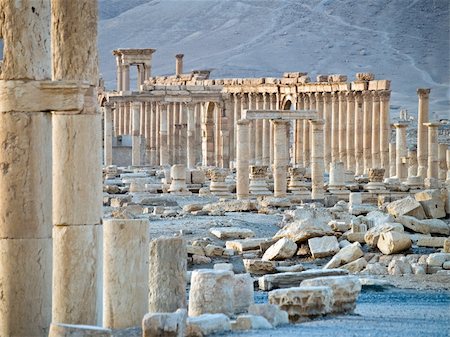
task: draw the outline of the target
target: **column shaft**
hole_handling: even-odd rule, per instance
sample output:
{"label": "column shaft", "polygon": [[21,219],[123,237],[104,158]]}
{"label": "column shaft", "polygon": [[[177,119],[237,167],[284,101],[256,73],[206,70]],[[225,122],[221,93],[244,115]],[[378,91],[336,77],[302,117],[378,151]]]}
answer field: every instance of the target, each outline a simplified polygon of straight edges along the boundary
{"label": "column shaft", "polygon": [[347,160],[346,139],[346,119],[347,121],[346,114],[347,112],[346,107],[346,92],[339,92],[339,124],[338,128],[339,136],[339,161],[343,162],[347,170]]}
{"label": "column shaft", "polygon": [[364,126],[364,117],[362,109],[362,97],[359,91],[355,96],[355,106],[354,110],[356,115],[355,120],[355,129],[354,127],[355,141],[355,173],[358,177],[364,173],[363,154],[364,149],[363,145],[364,131],[363,132]]}
{"label": "column shaft", "polygon": [[347,166],[347,170],[348,170],[354,173],[355,171],[355,140],[356,137],[355,132],[355,99],[354,92],[349,91],[351,92],[347,92],[347,103],[346,126],[346,146]]}
{"label": "column shaft", "polygon": [[324,155],[325,171],[328,172],[329,170],[329,166],[331,162],[331,148],[332,126],[332,116],[331,95],[327,92],[323,92],[323,117],[325,121],[324,130]]}
{"label": "column shaft", "polygon": [[324,200],[324,181],[323,177],[324,171],[323,144],[323,130],[324,120],[318,120],[316,121],[311,121],[311,127],[313,135],[312,142],[312,148],[311,171],[312,189],[311,198],[314,200]]}
{"label": "column shaft", "polygon": [[[389,103],[390,91],[386,90],[380,92],[380,158],[382,167],[389,168],[389,154],[388,150],[390,131],[390,116]],[[386,168],[385,173],[385,177],[389,176],[388,175],[388,171]],[[406,158],[406,152],[405,155]]]}
{"label": "column shaft", "polygon": [[381,168],[380,153],[380,107],[379,94],[377,91],[373,91],[372,94],[372,137],[371,141],[372,155],[372,168]]}
{"label": "column shaft", "polygon": [[363,94],[363,146],[364,168],[364,174],[368,174],[368,170],[372,167],[372,154],[371,149],[372,127],[372,96],[370,91],[363,91],[362,96]]}
{"label": "column shaft", "polygon": [[278,120],[272,120],[274,127],[274,162],[273,166],[274,188],[274,197],[286,197],[287,183],[286,178],[287,172],[288,154],[287,156],[286,145],[287,141],[286,132],[288,125],[288,121]]}
{"label": "column shaft", "polygon": [[404,158],[406,158],[407,154],[407,140],[406,138],[407,124],[401,123],[394,124],[396,131],[396,177],[400,179],[403,182],[407,177],[405,167],[407,167],[403,163]]}
{"label": "column shaft", "polygon": [[141,165],[141,148],[140,123],[140,112],[141,104],[137,102],[133,102],[132,105],[132,161],[131,166],[137,166]]}
{"label": "column shaft", "polygon": [[[270,161],[270,122],[268,119],[264,119],[263,122],[263,137],[262,141],[263,145],[262,152],[262,165],[267,166],[269,165]],[[263,93],[263,109],[266,110],[269,108],[270,102],[268,102],[268,100],[270,101],[270,94]]]}
{"label": "column shaft", "polygon": [[159,106],[160,113],[159,116],[160,128],[159,132],[160,138],[159,136],[160,160],[160,166],[164,166],[169,164],[169,160],[168,137],[168,114],[167,110],[168,108],[168,104],[160,103]]}
{"label": "column shaft", "polygon": [[428,128],[423,124],[429,122],[429,99],[430,89],[417,89],[418,99],[419,99],[418,108],[417,133],[417,149],[418,171],[418,176],[425,178],[427,175],[428,147]]}
{"label": "column shaft", "polygon": [[237,137],[236,152],[237,156],[236,165],[236,193],[237,199],[243,199],[249,197],[249,130],[249,120],[239,120],[237,123],[237,130],[238,132]]}
{"label": "column shaft", "polygon": [[340,162],[339,153],[339,93],[334,91],[331,95],[332,104],[331,117],[331,162]]}
{"label": "column shaft", "polygon": [[104,111],[104,164],[105,166],[112,165],[112,133],[113,135],[112,128],[112,104],[108,103],[105,103],[103,111]]}
{"label": "column shaft", "polygon": [[187,160],[187,165],[190,169],[194,168],[196,163],[195,148],[196,144],[195,143],[195,119],[194,112],[195,106],[192,104],[187,104]]}

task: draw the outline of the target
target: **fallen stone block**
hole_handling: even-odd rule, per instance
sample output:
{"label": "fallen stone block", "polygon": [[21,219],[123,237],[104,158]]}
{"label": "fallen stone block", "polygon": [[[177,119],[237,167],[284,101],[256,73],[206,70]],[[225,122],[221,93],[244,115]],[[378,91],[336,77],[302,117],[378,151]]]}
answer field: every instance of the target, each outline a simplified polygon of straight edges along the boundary
{"label": "fallen stone block", "polygon": [[444,262],[442,267],[444,268],[442,269],[449,270],[450,270],[450,261],[445,261],[447,262]]}
{"label": "fallen stone block", "polygon": [[393,260],[389,263],[388,267],[388,271],[389,275],[408,275],[413,273],[412,270],[411,266],[407,261],[399,260]]}
{"label": "fallen stone block", "polygon": [[199,246],[188,245],[186,246],[187,250],[187,253],[191,255],[199,255],[203,256],[205,255],[205,251],[204,251],[203,247]]}
{"label": "fallen stone block", "polygon": [[252,304],[248,309],[248,313],[252,315],[258,315],[263,317],[267,319],[272,326],[275,327],[282,325],[288,324],[289,320],[287,312],[279,308],[278,305],[272,304]]}
{"label": "fallen stone block", "polygon": [[387,267],[384,265],[378,262],[374,263],[369,263],[361,272],[361,274],[378,275],[386,275],[388,274]]}
{"label": "fallen stone block", "polygon": [[444,242],[444,252],[446,253],[450,253],[450,240],[448,237]]}
{"label": "fallen stone block", "polygon": [[349,263],[340,266],[341,269],[345,269],[349,271],[351,273],[357,273],[363,270],[367,265],[368,264],[365,258],[363,257]]}
{"label": "fallen stone block", "polygon": [[345,236],[348,241],[352,243],[357,242],[361,244],[365,244],[365,238],[364,240],[365,234],[367,232],[356,232],[352,233],[346,233]]}
{"label": "fallen stone block", "polygon": [[426,273],[427,266],[422,264],[417,263],[413,263],[412,262],[411,267],[413,274],[418,275],[425,275]]}
{"label": "fallen stone block", "polygon": [[254,285],[253,278],[248,274],[240,274],[234,275],[233,294],[233,303],[234,313],[242,313],[247,311],[249,306],[254,303]]}
{"label": "fallen stone block", "polygon": [[350,224],[345,222],[346,221],[339,221],[333,220],[328,223],[328,227],[329,225],[333,231],[338,232],[342,232],[342,233],[347,231],[350,230],[351,226]]}
{"label": "fallen stone block", "polygon": [[144,316],[142,323],[142,337],[184,337],[186,326],[187,313],[186,309],[179,309],[173,313],[149,313]]}
{"label": "fallen stone block", "polygon": [[332,291],[333,301],[331,312],[335,314],[342,313],[352,313],[356,306],[356,301],[361,291],[361,284],[358,277],[350,276],[333,276],[331,277],[323,277],[306,280],[302,282],[300,286],[326,286],[330,287]]}
{"label": "fallen stone block", "polygon": [[282,198],[270,196],[266,196],[261,200],[259,202],[260,206],[263,207],[270,207],[285,208],[289,208],[291,205],[291,201],[287,198]]}
{"label": "fallen stone block", "polygon": [[81,325],[77,325],[58,323],[51,323],[48,337],[112,337],[112,330],[99,327],[95,326]]}
{"label": "fallen stone block", "polygon": [[289,320],[292,323],[300,322],[308,318],[320,316],[330,313],[332,309],[333,297],[331,288],[327,286],[307,286],[303,287],[295,287],[284,289],[280,289],[269,292],[269,303],[278,305],[283,310],[288,312]]}
{"label": "fallen stone block", "polygon": [[429,255],[426,261],[427,265],[430,266],[438,267],[442,267],[445,262],[450,261],[450,253],[434,253]]}
{"label": "fallen stone block", "polygon": [[335,236],[326,236],[320,237],[312,238],[308,240],[308,244],[313,258],[321,258],[331,256],[336,254],[340,249],[339,244]]}
{"label": "fallen stone block", "polygon": [[305,268],[304,267],[302,264],[294,264],[296,265],[288,266],[278,266],[276,267],[276,271],[280,273],[287,272],[299,272],[304,271]]}
{"label": "fallen stone block", "polygon": [[271,261],[265,261],[257,259],[244,259],[243,261],[246,271],[249,273],[257,275],[262,275],[267,274],[274,273],[277,271],[276,267],[275,262]]}
{"label": "fallen stone block", "polygon": [[439,218],[443,218],[446,216],[445,207],[445,197],[441,194],[440,190],[434,189],[432,190],[425,190],[415,194],[415,198],[422,206],[424,210],[427,217],[434,219]]}
{"label": "fallen stone block", "polygon": [[215,333],[222,333],[231,330],[231,326],[230,319],[226,315],[222,314],[204,314],[197,317],[189,317],[187,320],[186,337],[203,337]]}
{"label": "fallen stone block", "polygon": [[315,237],[321,237],[327,235],[333,235],[333,230],[326,224],[329,222],[325,222],[315,219],[306,218],[308,219],[294,221],[286,225],[280,230],[276,233],[273,239],[277,240],[283,238],[288,238],[296,243],[300,243],[305,242],[309,239]]}
{"label": "fallen stone block", "polygon": [[233,271],[233,264],[229,263],[215,263],[213,267],[214,270],[218,270]]}
{"label": "fallen stone block", "polygon": [[377,225],[369,229],[364,236],[365,244],[366,242],[369,246],[376,247],[381,233],[387,232],[391,231],[404,232],[404,228],[401,224],[391,222],[393,223],[387,223],[379,225]]}
{"label": "fallen stone block", "polygon": [[260,244],[264,242],[269,240],[270,239],[262,238],[249,238],[251,239],[236,240],[228,241],[227,240],[225,244],[227,249],[232,249],[236,251],[241,253],[245,251],[255,250],[259,250]]}
{"label": "fallen stone block", "polygon": [[389,214],[379,211],[373,211],[369,213],[364,217],[366,221],[366,222],[371,224],[371,226],[368,226],[368,228],[386,223],[394,222],[394,218]]}
{"label": "fallen stone block", "polygon": [[262,260],[267,261],[276,260],[280,260],[290,258],[295,255],[297,251],[297,247],[296,243],[291,240],[286,238],[282,238],[273,245],[267,249],[263,256],[262,255]]}
{"label": "fallen stone block", "polygon": [[301,272],[290,272],[264,275],[258,279],[258,283],[260,290],[268,291],[274,289],[283,288],[287,288],[297,286],[304,280],[318,277],[327,276],[331,276],[348,275],[348,271],[341,269],[314,269]]}
{"label": "fallen stone block", "polygon": [[420,247],[425,247],[440,248],[444,247],[445,241],[445,240],[449,240],[444,237],[431,237],[423,236],[419,238],[418,238],[416,242],[416,245]]}
{"label": "fallen stone block", "polygon": [[236,331],[247,330],[271,329],[273,328],[272,326],[267,319],[262,316],[257,315],[245,314],[247,315],[242,315],[238,316],[236,320],[232,325],[232,330],[238,330]]}
{"label": "fallen stone block", "polygon": [[218,256],[222,256],[223,254],[223,247],[218,246],[210,244],[208,244],[204,249],[205,255],[211,257]]}
{"label": "fallen stone block", "polygon": [[392,202],[387,205],[387,212],[395,217],[407,215],[405,216],[412,216],[420,220],[426,218],[424,210],[422,206],[418,201],[411,197],[407,196],[405,198],[398,200]]}
{"label": "fallen stone block", "polygon": [[209,213],[215,213],[236,212],[244,212],[255,211],[257,210],[257,206],[255,202],[250,200],[228,200],[204,205],[203,210]]}
{"label": "fallen stone block", "polygon": [[391,231],[392,232],[381,233],[377,245],[378,249],[384,254],[387,255],[399,253],[403,251],[407,250],[412,247],[412,242],[410,238],[407,234]]}
{"label": "fallen stone block", "polygon": [[435,234],[450,235],[450,225],[444,221],[439,219],[432,219],[418,220],[413,217],[409,216],[401,216],[395,219],[405,227],[415,232],[425,234]]}
{"label": "fallen stone block", "polygon": [[252,230],[243,228],[235,227],[214,227],[209,229],[209,232],[218,238],[222,240],[235,239],[244,239],[248,238],[256,236],[255,235],[255,234]]}
{"label": "fallen stone block", "polygon": [[365,255],[364,254],[359,243],[356,242],[341,249],[324,267],[324,269],[332,269],[351,262]]}

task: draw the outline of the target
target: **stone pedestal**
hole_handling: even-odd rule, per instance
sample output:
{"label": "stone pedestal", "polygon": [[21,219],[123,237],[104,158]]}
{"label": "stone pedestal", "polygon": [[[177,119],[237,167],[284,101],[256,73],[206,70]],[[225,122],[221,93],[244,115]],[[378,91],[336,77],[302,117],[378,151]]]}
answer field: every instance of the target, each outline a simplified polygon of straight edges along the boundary
{"label": "stone pedestal", "polygon": [[217,196],[224,197],[228,197],[230,196],[230,192],[226,183],[225,180],[228,174],[228,171],[224,169],[211,169],[210,168],[209,173],[211,179],[210,190],[212,194]]}
{"label": "stone pedestal", "polygon": [[286,152],[287,145],[287,140],[286,131],[288,126],[288,122],[283,120],[271,120],[274,127],[274,162],[273,166],[274,186],[274,197],[285,197],[286,195],[287,183],[286,179],[287,169],[288,155]]}
{"label": "stone pedestal", "polygon": [[371,168],[368,173],[369,179],[369,183],[365,186],[366,190],[373,192],[380,191],[384,191],[387,189],[386,188],[383,182],[384,174],[385,169],[383,167],[382,169],[378,168]]}
{"label": "stone pedestal", "polygon": [[324,171],[323,144],[323,130],[324,120],[318,120],[316,121],[311,121],[312,133],[312,141],[311,176],[312,187],[311,198],[314,200],[324,200],[324,181],[323,177]]}
{"label": "stone pedestal", "polygon": [[290,179],[288,187],[288,190],[297,197],[298,196],[302,198],[303,199],[310,199],[310,193],[304,177],[307,170],[303,167],[290,167],[289,169]]}
{"label": "stone pedestal", "polygon": [[186,170],[185,166],[180,164],[176,164],[171,167],[170,173],[171,179],[171,183],[169,188],[169,192],[172,194],[181,195],[191,195],[192,193],[187,189],[186,180]]}
{"label": "stone pedestal", "polygon": [[239,120],[237,123],[237,134],[236,153],[237,157],[236,166],[236,193],[237,199],[241,199],[249,197],[249,132],[249,120]]}
{"label": "stone pedestal", "polygon": [[250,181],[249,190],[252,195],[268,195],[272,193],[268,190],[267,180],[267,174],[268,166],[258,166],[254,165],[250,167]]}

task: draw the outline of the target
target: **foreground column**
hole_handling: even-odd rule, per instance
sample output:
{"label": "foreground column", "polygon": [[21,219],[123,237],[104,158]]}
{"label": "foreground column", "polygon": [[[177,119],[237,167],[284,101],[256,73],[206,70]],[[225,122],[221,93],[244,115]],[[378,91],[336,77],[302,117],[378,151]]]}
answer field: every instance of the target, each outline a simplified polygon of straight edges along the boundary
{"label": "foreground column", "polygon": [[141,104],[137,102],[133,102],[132,105],[132,166],[137,166],[141,165],[141,145],[140,126],[139,128],[140,120],[140,112]]}
{"label": "foreground column", "polygon": [[417,132],[417,149],[418,171],[418,176],[425,178],[427,175],[428,147],[428,128],[424,123],[429,123],[429,99],[430,89],[417,89],[418,99],[419,97],[418,109]]}
{"label": "foreground column", "polygon": [[274,162],[273,166],[274,188],[274,197],[286,197],[287,183],[286,178],[287,172],[288,154],[286,153],[287,145],[286,147],[287,141],[286,132],[288,125],[288,121],[280,120],[272,120],[274,128]]}
{"label": "foreground column", "polygon": [[250,141],[249,136],[249,120],[239,120],[237,123],[237,127],[236,160],[236,193],[237,199],[243,199],[249,197],[249,145]]}
{"label": "foreground column", "polygon": [[53,151],[53,228],[55,254],[53,260],[53,322],[60,322],[72,324],[95,324],[97,291],[96,282],[97,275],[96,271],[98,246],[97,233],[102,214],[101,116],[97,111],[97,95],[96,88],[98,81],[97,34],[97,1],[78,1],[52,0],[52,25],[53,79],[88,83],[89,87],[84,98],[84,109],[79,113],[54,111],[52,123]]}
{"label": "foreground column", "polygon": [[149,273],[148,277],[149,281],[148,312],[153,313],[164,312],[168,313],[173,312],[180,308],[186,308],[186,284],[187,258],[186,243],[182,237],[161,237],[150,242],[149,263]]}
{"label": "foreground column", "polygon": [[448,148],[447,144],[440,143],[438,149],[439,172],[439,180],[441,181],[445,181],[448,168],[447,166],[446,159],[446,153]]}
{"label": "foreground column", "polygon": [[314,200],[324,200],[324,183],[323,176],[324,172],[323,143],[323,132],[324,120],[318,120],[316,121],[310,121],[311,125],[312,133],[312,147],[311,170],[312,189],[311,198]]}
{"label": "foreground column", "polygon": [[50,26],[50,0],[32,1],[37,16],[31,9],[31,1],[2,1],[0,5],[0,30],[4,41],[3,52],[3,62],[0,72],[0,142],[2,146],[0,152],[0,193],[2,197],[0,203],[0,336],[46,336],[51,318],[51,263],[52,259],[51,218],[52,210],[51,197],[52,175],[51,160],[51,115],[48,111],[49,106],[36,104],[41,98],[38,91],[33,95],[29,88],[40,87],[51,78]]}
{"label": "foreground column", "polygon": [[438,154],[438,131],[439,123],[424,123],[424,125],[428,127],[428,160],[427,177],[425,181],[425,186],[428,188],[438,188],[439,163]]}
{"label": "foreground column", "polygon": [[403,164],[403,160],[407,155],[407,142],[406,138],[407,124],[405,123],[396,123],[394,125],[396,129],[396,176],[401,182],[405,181],[407,177],[407,173],[405,169],[405,164]]}
{"label": "foreground column", "polygon": [[109,219],[104,222],[103,231],[103,327],[113,329],[121,329],[141,325],[142,317],[147,313],[148,299],[148,273],[149,229],[148,220],[123,220]]}

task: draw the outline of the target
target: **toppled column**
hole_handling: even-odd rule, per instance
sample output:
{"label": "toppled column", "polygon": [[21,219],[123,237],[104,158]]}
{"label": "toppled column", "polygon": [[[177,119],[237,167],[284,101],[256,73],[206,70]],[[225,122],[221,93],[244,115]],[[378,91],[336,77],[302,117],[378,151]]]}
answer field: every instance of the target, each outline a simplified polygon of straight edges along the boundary
{"label": "toppled column", "polygon": [[225,169],[209,169],[209,174],[211,178],[210,190],[212,194],[218,196],[222,197],[226,197],[230,196],[230,192],[226,183],[225,180],[228,175],[228,171]]}
{"label": "toppled column", "polygon": [[274,197],[285,197],[286,195],[287,183],[286,179],[287,169],[288,155],[286,152],[287,137],[286,133],[288,121],[282,120],[271,120],[274,127],[274,162],[273,166],[274,188]]}
{"label": "toppled column", "polygon": [[181,308],[186,308],[186,281],[185,277],[187,269],[187,258],[186,243],[182,237],[161,237],[151,241],[150,245],[149,266],[149,286],[148,309],[150,313],[165,312],[173,312]]}
{"label": "toppled column", "polygon": [[312,145],[311,168],[312,189],[311,198],[314,200],[320,200],[324,199],[324,181],[323,176],[324,172],[323,143],[323,130],[324,120],[318,120],[316,121],[311,121],[312,135]]}
{"label": "toppled column", "polygon": [[171,178],[171,182],[170,186],[169,191],[171,194],[182,195],[191,195],[192,193],[187,189],[186,180],[186,169],[184,165],[180,164],[177,164],[172,166],[170,172]]}
{"label": "toppled column", "polygon": [[419,101],[418,105],[417,136],[417,148],[418,170],[418,175],[424,179],[427,175],[428,147],[428,128],[424,123],[429,123],[429,99],[430,89],[426,89],[418,88],[417,91]]}
{"label": "toppled column", "polygon": [[407,145],[406,141],[406,137],[407,123],[398,123],[394,124],[396,129],[396,177],[403,183],[407,177],[406,167]]}
{"label": "toppled column", "polygon": [[250,168],[250,183],[249,187],[251,195],[268,195],[272,193],[268,190],[267,180],[267,174],[268,166],[256,165],[251,165]]}
{"label": "toppled column", "polygon": [[132,166],[137,166],[141,165],[141,142],[140,129],[139,125],[140,123],[141,103],[137,102],[133,102],[132,105]]}
{"label": "toppled column", "polygon": [[176,57],[176,70],[175,75],[178,76],[182,75],[183,71],[183,60],[184,54],[178,54],[174,57]]}
{"label": "toppled column", "polygon": [[148,220],[123,220],[109,219],[104,222],[103,229],[103,327],[113,329],[121,329],[140,325],[142,318],[147,312],[148,281],[149,229]]}
{"label": "toppled column", "polygon": [[237,199],[241,199],[249,197],[249,132],[249,120],[239,120],[237,123],[237,135],[236,152],[237,156],[236,161],[236,193]]}
{"label": "toppled column", "polygon": [[[428,127],[428,160],[427,177],[425,180],[425,186],[428,188],[438,188],[439,169],[438,150],[438,131],[439,123],[435,122],[436,123],[424,123],[424,125]],[[419,170],[420,172],[420,165]]]}

